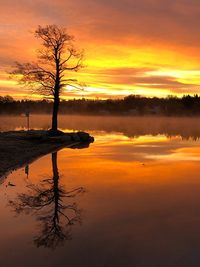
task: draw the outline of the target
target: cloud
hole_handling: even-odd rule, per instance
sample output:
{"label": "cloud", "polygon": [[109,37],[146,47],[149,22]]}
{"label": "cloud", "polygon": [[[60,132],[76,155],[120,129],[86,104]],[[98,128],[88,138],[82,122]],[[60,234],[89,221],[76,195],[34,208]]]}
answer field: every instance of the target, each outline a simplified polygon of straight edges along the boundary
{"label": "cloud", "polygon": [[[82,79],[92,87],[103,89],[103,94],[100,90],[92,95],[111,95],[118,90],[120,96],[123,89],[125,94],[128,87],[132,90],[137,87],[146,90],[156,89],[164,92],[171,90],[176,93],[191,91],[199,85],[197,81],[195,85],[190,81],[185,81],[169,75],[153,75],[148,73],[164,68],[195,69],[200,69],[199,63],[200,57],[199,47],[200,43],[199,29],[200,25],[199,17],[200,9],[200,3],[196,0],[122,0],[76,0],[72,1],[64,0],[55,1],[51,0],[37,0],[33,1],[27,0],[21,0],[17,3],[13,0],[9,0],[1,2],[0,21],[0,56],[1,70],[6,69],[16,61],[25,61],[34,60],[34,52],[39,43],[34,38],[33,33],[38,24],[44,25],[53,23],[67,27],[76,37],[78,46],[85,48],[86,52],[86,68],[78,77]],[[109,90],[106,94],[104,89]]]}
{"label": "cloud", "polygon": [[[184,82],[176,77],[163,75],[156,75],[159,69],[151,68],[144,68],[146,67],[138,68],[131,68],[113,68],[101,70],[96,70],[96,72],[93,72],[94,78],[98,84],[115,84],[116,88],[122,87],[125,85],[131,87],[129,88],[142,87],[151,90],[152,88],[157,89],[169,89],[177,93],[184,93],[188,90],[189,91],[195,90],[195,93],[198,89],[198,85],[190,82]],[[154,75],[148,73],[155,73]],[[200,78],[200,75],[196,76]]]}
{"label": "cloud", "polygon": [[199,45],[200,38],[198,33],[200,24],[199,19],[200,5],[198,1],[194,0],[177,0],[173,1],[157,0],[126,0],[122,1],[116,0],[109,0],[105,1],[99,0],[80,0],[68,1],[60,0],[56,1],[50,0],[39,1],[39,0],[32,1],[22,0],[17,3],[13,0],[5,1],[1,4],[1,16],[0,21],[2,26],[6,23],[18,25],[20,24],[26,26],[30,25],[34,26],[41,23],[55,23],[69,26],[77,30],[81,35],[88,34],[94,39],[96,38],[101,39],[106,38],[106,40],[115,41],[130,38],[133,36],[138,36],[143,39],[154,40],[159,40],[163,42],[172,43],[179,42],[194,45]]}

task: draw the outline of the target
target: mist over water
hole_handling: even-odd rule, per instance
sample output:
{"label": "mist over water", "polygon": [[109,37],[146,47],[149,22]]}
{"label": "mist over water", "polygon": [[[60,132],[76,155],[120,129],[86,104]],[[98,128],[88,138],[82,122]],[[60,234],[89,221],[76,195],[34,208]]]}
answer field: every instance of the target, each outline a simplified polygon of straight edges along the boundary
{"label": "mist over water", "polygon": [[[128,137],[131,137],[143,135],[156,135],[177,136],[181,136],[184,138],[190,138],[188,137],[197,138],[200,136],[200,117],[159,117],[155,116],[143,117],[134,117],[105,116],[89,116],[67,115],[60,115],[59,118],[59,128],[65,131],[70,130],[82,130],[91,132],[92,131],[102,131],[108,133],[117,132],[115,133],[120,133]],[[27,125],[26,116],[0,116],[0,131],[21,130],[26,130]],[[30,128],[35,129],[49,129],[51,126],[51,116],[42,114],[40,115],[30,115]]]}
{"label": "mist over water", "polygon": [[[1,237],[0,246],[1,251],[0,266],[42,266],[98,267],[107,266],[166,267],[199,266],[200,232],[199,228],[200,218],[200,129],[199,118],[127,117],[60,116],[59,123],[61,129],[74,131],[81,130],[87,131],[95,137],[95,142],[85,149],[64,149],[53,154],[48,155],[12,173],[5,179],[1,181],[0,190],[0,203],[1,221],[0,233]],[[26,117],[1,117],[0,130],[5,131],[26,128]],[[31,128],[48,129],[50,125],[50,117],[42,115],[31,116]]]}

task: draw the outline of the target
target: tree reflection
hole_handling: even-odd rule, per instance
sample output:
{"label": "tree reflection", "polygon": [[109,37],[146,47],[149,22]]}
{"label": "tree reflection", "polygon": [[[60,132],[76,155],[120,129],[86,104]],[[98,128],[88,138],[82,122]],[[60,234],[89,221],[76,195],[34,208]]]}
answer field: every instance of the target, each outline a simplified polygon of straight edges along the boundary
{"label": "tree reflection", "polygon": [[39,185],[29,184],[28,185],[29,190],[28,193],[20,193],[15,201],[9,201],[9,205],[13,208],[16,213],[19,214],[23,213],[36,215],[41,227],[40,234],[34,238],[34,242],[37,247],[45,247],[54,249],[58,246],[63,244],[65,240],[71,240],[71,226],[77,223],[81,223],[81,212],[76,203],[68,203],[67,205],[65,199],[73,198],[79,194],[85,192],[83,187],[76,188],[70,191],[66,191],[64,187],[59,184],[59,173],[57,163],[57,152],[54,153],[52,153],[52,167],[53,177],[50,179],[46,179],[42,181]]}

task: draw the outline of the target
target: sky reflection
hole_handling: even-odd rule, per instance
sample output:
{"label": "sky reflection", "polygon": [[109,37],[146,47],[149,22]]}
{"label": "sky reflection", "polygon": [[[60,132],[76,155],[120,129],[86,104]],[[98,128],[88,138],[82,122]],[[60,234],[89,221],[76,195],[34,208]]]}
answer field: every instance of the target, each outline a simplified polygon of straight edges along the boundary
{"label": "sky reflection", "polygon": [[[177,134],[149,134],[153,128],[141,125],[136,128],[124,122],[123,129],[129,129],[129,136],[114,126],[108,130],[107,126],[94,130],[91,124],[90,132],[95,136],[95,141],[89,148],[78,150],[64,149],[58,152],[58,158],[59,184],[68,191],[77,188],[84,188],[86,192],[82,194],[77,194],[73,201],[81,211],[81,225],[74,224],[71,229],[71,240],[66,240],[62,247],[58,246],[54,252],[41,246],[37,248],[33,242],[34,237],[39,231],[35,214],[21,214],[16,217],[14,212],[9,205],[9,201],[15,201],[20,194],[27,193],[27,182],[39,186],[44,179],[52,176],[52,165],[51,154],[36,161],[29,166],[28,180],[23,168],[16,171],[9,175],[0,186],[1,237],[0,246],[1,251],[0,262],[2,266],[13,266],[17,262],[19,267],[32,266],[56,266],[63,267],[67,264],[72,267],[92,266],[97,267],[123,266],[150,267],[198,267],[200,262],[199,254],[200,240],[200,181],[199,177],[200,169],[200,139],[192,138],[186,139]],[[191,133],[197,134],[198,124],[191,126],[192,122],[188,127]],[[177,122],[176,132],[180,132],[182,122]],[[156,128],[167,133],[167,127],[160,128],[157,123]],[[88,127],[86,123],[76,127],[84,129]],[[139,135],[142,126],[147,134]],[[70,125],[64,128],[77,129]],[[168,126],[169,132],[176,129]],[[14,187],[9,186],[9,182],[15,185]],[[67,203],[69,199],[66,199],[63,204]],[[47,214],[41,211],[43,216]],[[163,120],[162,125],[167,122]]]}

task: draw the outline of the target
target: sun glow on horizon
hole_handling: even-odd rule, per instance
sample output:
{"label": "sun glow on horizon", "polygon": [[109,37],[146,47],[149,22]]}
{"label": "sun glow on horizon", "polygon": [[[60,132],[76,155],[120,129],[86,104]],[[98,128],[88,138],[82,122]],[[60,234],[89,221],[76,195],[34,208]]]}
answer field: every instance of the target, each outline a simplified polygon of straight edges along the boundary
{"label": "sun glow on horizon", "polygon": [[[128,1],[129,10],[125,5],[122,10],[117,0],[115,9],[111,8],[109,1],[101,3],[93,2],[94,13],[88,12],[91,8],[90,3],[86,0],[84,6],[80,0],[74,0],[79,4],[74,6],[73,10],[79,14],[79,19],[69,12],[67,21],[58,17],[52,16],[51,11],[52,0],[46,2],[47,10],[39,12],[39,24],[43,25],[52,24],[67,26],[70,34],[74,34],[77,46],[85,50],[85,67],[77,73],[69,73],[68,77],[77,79],[86,85],[83,91],[68,87],[64,92],[62,97],[66,99],[83,97],[104,99],[111,98],[120,98],[132,94],[154,97],[154,96],[165,97],[169,95],[181,96],[185,94],[200,94],[200,58],[198,32],[200,27],[194,28],[198,24],[195,18],[190,17],[192,28],[179,21],[181,15],[176,8],[173,14],[170,10],[160,17],[161,22],[157,28],[158,18],[152,13],[146,13],[146,9],[141,8],[143,3],[152,11],[152,6],[148,6],[150,1],[141,0],[138,9],[140,16],[130,14],[131,7],[135,11],[132,1]],[[38,23],[37,15],[38,9],[25,3],[25,6],[15,6],[16,10],[15,15],[9,6],[2,6],[2,14],[0,24],[0,32],[3,36],[0,47],[1,60],[0,75],[0,95],[10,94],[16,98],[33,97],[28,89],[20,87],[16,81],[9,80],[6,70],[13,66],[13,62],[34,62],[36,58],[36,51],[41,43],[32,35]],[[57,11],[70,10],[74,4],[58,0],[56,6]],[[163,1],[156,1],[157,6],[162,8]],[[44,96],[34,95],[36,99]],[[27,18],[27,10],[31,12]],[[187,11],[183,3],[183,10]],[[191,12],[195,14],[196,8]],[[23,23],[26,18],[28,23]],[[177,16],[173,15],[178,12]]]}

